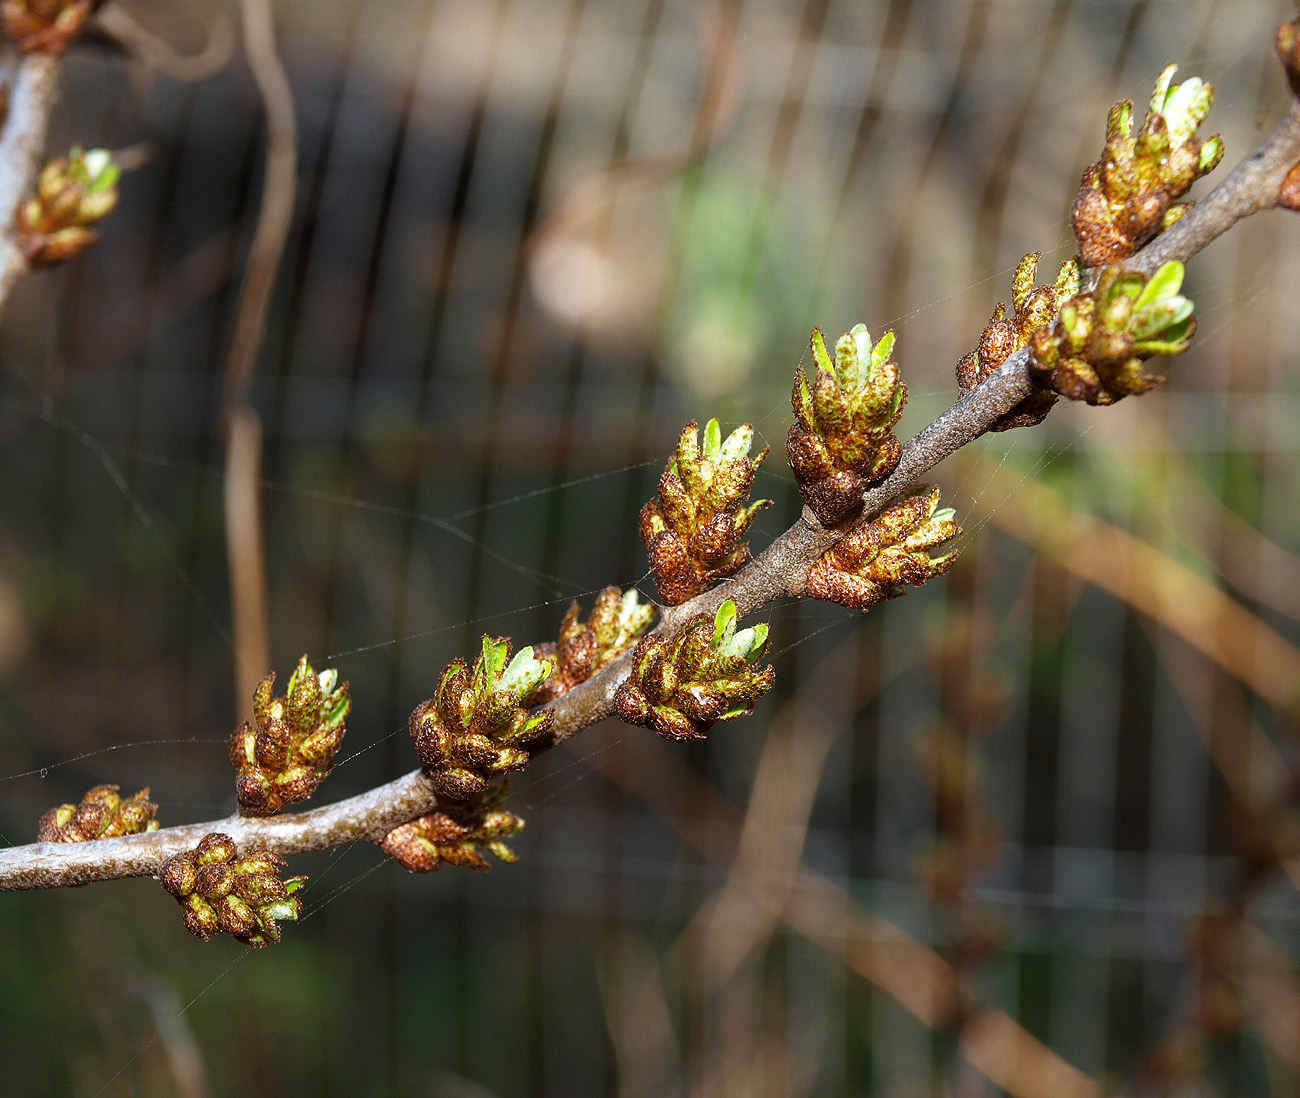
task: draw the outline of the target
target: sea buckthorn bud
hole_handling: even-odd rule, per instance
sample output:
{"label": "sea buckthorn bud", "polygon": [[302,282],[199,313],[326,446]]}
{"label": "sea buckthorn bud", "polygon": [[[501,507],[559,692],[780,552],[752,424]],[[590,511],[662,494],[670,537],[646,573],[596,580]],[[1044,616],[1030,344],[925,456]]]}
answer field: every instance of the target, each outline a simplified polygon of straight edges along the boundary
{"label": "sea buckthorn bud", "polygon": [[550,710],[529,716],[527,705],[555,668],[554,659],[536,659],[532,647],[524,647],[511,659],[511,642],[506,638],[483,637],[482,651],[471,670],[458,658],[443,671],[435,697],[419,705],[410,716],[409,730],[425,772],[439,796],[461,802],[486,792],[491,777],[524,767],[528,760],[527,743],[544,734],[554,719]]}
{"label": "sea buckthorn bud", "polygon": [[573,603],[562,621],[557,642],[536,646],[535,653],[539,658],[554,658],[555,670],[541,685],[530,701],[532,705],[546,704],[558,698],[632,647],[649,626],[654,616],[654,607],[640,601],[635,587],[623,593],[618,587],[610,586],[601,591],[586,622],[579,621],[579,603]]}
{"label": "sea buckthorn bud", "polygon": [[[1035,286],[1037,267],[1042,253],[1032,253],[1023,257],[1013,279],[1012,315],[1008,317],[1005,304],[999,303],[983,332],[976,350],[965,355],[957,365],[957,378],[961,395],[967,395],[993,374],[1014,353],[1026,345],[1037,328],[1052,321],[1064,301],[1080,290],[1080,269],[1077,260],[1072,259],[1063,264],[1053,286]],[[998,419],[990,428],[996,432],[1041,423],[1056,402],[1057,395],[1039,389]]]}
{"label": "sea buckthorn bud", "polygon": [[815,328],[810,341],[816,370],[811,383],[797,367],[791,403],[797,420],[787,435],[787,456],[804,500],[823,525],[835,525],[860,511],[864,489],[888,476],[897,465],[902,447],[893,432],[907,398],[906,385],[902,382],[898,365],[892,358],[895,336],[888,330],[874,346],[866,326],[859,324],[837,341],[832,359],[820,330]]}
{"label": "sea buckthorn bud", "polygon": [[664,603],[675,606],[705,591],[720,580],[736,573],[750,558],[750,551],[743,539],[757,512],[773,503],[770,499],[747,504],[755,474],[768,451],[766,447],[753,458],[748,457],[753,439],[753,428],[746,423],[723,440],[717,419],[706,424],[702,448],[695,420],[689,423],[680,436],[678,448],[661,477],[657,497],[645,503],[640,516],[639,533],[647,548],[652,572]]}
{"label": "sea buckthorn bud", "polygon": [[339,684],[336,670],[330,669],[316,673],[304,655],[289,680],[284,696],[273,696],[274,673],[262,680],[254,694],[254,722],[244,722],[232,735],[229,754],[237,772],[236,790],[241,815],[265,817],[310,797],[333,768],[335,755],[346,733],[345,721],[351,707],[346,683]]}
{"label": "sea buckthorn bud", "polygon": [[938,509],[939,489],[922,485],[912,494],[891,505],[874,518],[858,526],[814,563],[804,591],[808,596],[863,610],[877,603],[905,594],[904,584],[919,585],[949,569],[958,555],[955,548],[934,557],[930,551],[960,534],[952,509]]}
{"label": "sea buckthorn bud", "polygon": [[656,634],[643,638],[632,655],[632,673],[615,695],[615,713],[626,723],[648,726],[669,740],[686,741],[702,738],[713,724],[752,713],[755,703],[774,683],[775,674],[771,666],[760,669],[755,666],[768,648],[768,627],[763,624],[737,631],[737,604],[727,599],[712,617],[704,613],[691,620],[671,640]]}
{"label": "sea buckthorn bud", "polygon": [[63,804],[45,813],[39,822],[37,840],[43,842],[75,842],[114,837],[154,830],[159,826],[155,818],[158,806],[149,800],[150,790],[146,787],[127,799],[119,795],[120,786],[113,784],[96,786],[87,792],[79,804]]}
{"label": "sea buckthorn bud", "polygon": [[1202,141],[1197,131],[1213,105],[1214,87],[1194,77],[1180,85],[1171,83],[1176,66],[1170,65],[1161,73],[1153,92],[1144,124],[1135,137],[1131,132],[1133,105],[1128,99],[1116,105],[1108,116],[1106,144],[1100,159],[1085,171],[1071,216],[1085,266],[1093,267],[1116,263],[1135,253],[1140,246],[1177,221],[1191,204],[1179,201],[1196,180],[1209,173],[1221,161],[1225,148],[1218,134]]}
{"label": "sea buckthorn bud", "polygon": [[296,894],[307,878],[299,876],[281,880],[278,873],[286,863],[271,850],[255,850],[241,858],[234,840],[218,832],[205,836],[193,850],[171,857],[159,867],[157,875],[165,890],[175,897],[181,905],[186,929],[206,941],[220,930],[255,948],[280,939],[279,921],[296,920],[301,912],[301,900]]}

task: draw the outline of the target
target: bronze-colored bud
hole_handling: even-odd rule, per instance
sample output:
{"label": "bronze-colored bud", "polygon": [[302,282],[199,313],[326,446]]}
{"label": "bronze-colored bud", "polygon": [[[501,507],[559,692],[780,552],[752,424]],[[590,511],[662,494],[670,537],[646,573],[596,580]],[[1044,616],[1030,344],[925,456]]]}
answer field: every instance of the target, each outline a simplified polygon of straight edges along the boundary
{"label": "bronze-colored bud", "polygon": [[85,150],[74,147],[68,156],[48,163],[38,177],[37,194],[19,207],[16,222],[20,246],[28,263],[34,267],[49,266],[66,260],[82,251],[98,238],[93,226],[109,214],[117,202],[116,184],[121,172],[106,149]]}
{"label": "bronze-colored bud", "polygon": [[647,546],[651,569],[665,605],[677,605],[699,594],[740,569],[751,557],[743,539],[758,510],[771,505],[770,499],[747,504],[754,477],[768,450],[749,458],[754,429],[745,424],[723,440],[717,419],[708,421],[701,446],[694,420],[683,430],[676,452],[660,478],[658,497],[647,502],[640,515],[639,534]]}
{"label": "bronze-colored bud", "polygon": [[1300,18],[1282,23],[1278,28],[1276,38],[1276,49],[1293,94],[1300,97]]}
{"label": "bronze-colored bud", "polygon": [[254,850],[240,859],[235,842],[228,836],[214,832],[204,837],[193,850],[173,856],[159,867],[157,875],[166,890],[181,903],[186,929],[206,941],[220,930],[251,946],[259,947],[280,938],[278,921],[298,919],[302,903],[295,894],[306,880],[303,876],[280,880],[278,873],[285,861],[270,850]]}
{"label": "bronze-colored bud", "polygon": [[952,509],[938,509],[939,489],[923,485],[873,518],[859,525],[815,562],[809,574],[804,594],[865,611],[878,602],[904,595],[904,585],[918,585],[949,570],[958,553],[954,547],[936,557],[929,552],[960,534]]}
{"label": "bronze-colored bud", "polygon": [[254,723],[243,723],[232,735],[228,752],[237,771],[236,790],[240,813],[247,816],[269,816],[286,806],[308,799],[330,773],[346,731],[345,721],[351,707],[347,684],[338,682],[334,669],[316,673],[304,655],[291,676],[285,695],[274,697],[274,674],[268,675],[257,687],[254,697]]}
{"label": "bronze-colored bud", "polygon": [[531,716],[524,703],[533,698],[556,666],[553,658],[536,658],[532,647],[524,647],[512,659],[509,639],[484,636],[481,653],[471,671],[462,660],[453,661],[443,672],[434,698],[421,703],[410,715],[409,731],[427,777],[440,797],[453,801],[465,801],[485,792],[492,777],[522,768],[528,761],[527,743],[545,734],[555,716],[549,709]]}
{"label": "bronze-colored bud", "polygon": [[3,0],[0,4],[0,20],[5,32],[23,52],[31,52],[60,55],[80,36],[88,19],[101,4],[103,0]]}
{"label": "bronze-colored bud", "polygon": [[501,841],[524,828],[524,821],[515,814],[499,809],[457,809],[439,811],[416,819],[391,830],[379,844],[384,851],[410,870],[421,873],[437,871],[444,863],[486,872],[491,866],[480,851],[485,848],[502,861],[513,862],[517,856]]}
{"label": "bronze-colored bud", "polygon": [[767,649],[768,628],[763,624],[737,631],[737,604],[727,599],[713,616],[702,614],[688,622],[671,640],[657,634],[644,637],[632,654],[632,672],[614,696],[615,713],[627,723],[648,726],[667,739],[685,741],[702,738],[713,724],[752,713],[755,703],[774,683],[775,674],[771,666],[760,669],[755,666]]}
{"label": "bronze-colored bud", "polygon": [[[1078,262],[1072,259],[1063,264],[1053,286],[1035,286],[1037,267],[1042,253],[1032,253],[1023,257],[1013,279],[1012,313],[1008,317],[1006,305],[999,303],[983,332],[976,350],[965,355],[957,364],[957,378],[961,394],[965,396],[999,369],[1011,355],[1026,345],[1037,328],[1052,321],[1063,302],[1080,289],[1080,271]],[[990,429],[997,431],[1036,425],[1044,419],[1056,402],[1056,394],[1040,389],[1023,400],[996,421]]]}
{"label": "bronze-colored bud", "polygon": [[138,833],[157,829],[159,825],[155,819],[158,806],[149,800],[150,790],[146,787],[128,799],[120,797],[118,784],[96,786],[87,792],[79,804],[64,804],[44,814],[38,825],[37,840],[43,842],[78,842]]}
{"label": "bronze-colored bud", "polygon": [[907,391],[892,355],[895,339],[891,330],[874,344],[866,327],[860,324],[837,340],[832,358],[819,328],[810,337],[815,370],[811,384],[801,369],[797,369],[791,400],[796,419],[787,436],[787,456],[805,502],[824,525],[837,525],[860,511],[865,488],[886,478],[898,464],[902,447],[893,432],[907,399]]}
{"label": "bronze-colored bud", "polygon": [[561,624],[557,643],[536,646],[537,657],[554,659],[555,670],[541,685],[530,700],[532,706],[547,704],[561,696],[631,648],[654,618],[654,606],[639,601],[637,590],[633,588],[624,593],[620,588],[612,586],[601,590],[587,622],[580,621],[578,602],[572,603]]}
{"label": "bronze-colored bud", "polygon": [[1197,133],[1213,102],[1214,88],[1195,77],[1179,85],[1171,84],[1176,65],[1164,69],[1153,91],[1144,124],[1135,136],[1132,132],[1133,103],[1126,99],[1112,108],[1108,118],[1106,143],[1100,159],[1085,171],[1071,215],[1085,266],[1092,268],[1116,263],[1135,253],[1142,245],[1175,222],[1187,206],[1179,201],[1196,181],[1214,168],[1222,158],[1225,146],[1217,134],[1203,141]]}

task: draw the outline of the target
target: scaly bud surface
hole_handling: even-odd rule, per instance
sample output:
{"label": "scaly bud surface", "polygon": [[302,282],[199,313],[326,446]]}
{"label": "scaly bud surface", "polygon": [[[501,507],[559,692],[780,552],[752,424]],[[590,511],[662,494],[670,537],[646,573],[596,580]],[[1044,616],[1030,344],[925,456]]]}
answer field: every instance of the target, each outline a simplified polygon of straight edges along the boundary
{"label": "scaly bud surface", "polygon": [[546,704],[560,697],[631,647],[650,625],[655,613],[653,606],[639,601],[638,593],[634,588],[624,592],[612,585],[600,591],[587,622],[579,621],[579,604],[574,601],[562,621],[557,642],[536,646],[535,653],[538,657],[553,659],[556,665],[554,672],[544,681],[531,700],[530,705]]}
{"label": "scaly bud surface", "polygon": [[181,904],[186,929],[205,941],[221,930],[249,946],[260,947],[280,939],[279,921],[299,919],[302,900],[295,894],[307,880],[301,876],[281,880],[279,872],[287,863],[271,850],[255,850],[240,857],[235,842],[228,836],[214,832],[204,837],[193,850],[173,856],[160,866],[157,875],[166,890]]}
{"label": "scaly bud surface", "polygon": [[330,772],[346,730],[345,721],[351,707],[346,683],[339,684],[337,672],[330,668],[317,674],[304,655],[291,675],[284,696],[273,696],[274,674],[268,675],[259,685],[254,696],[254,723],[244,722],[230,737],[230,758],[237,771],[237,799],[241,815],[262,817],[274,814],[286,805],[307,800]]}
{"label": "scaly bud surface", "polygon": [[[1013,314],[1008,318],[1005,304],[999,303],[981,336],[977,349],[965,355],[957,365],[957,378],[961,395],[966,395],[995,372],[1011,355],[1027,344],[1035,330],[1043,324],[1050,324],[1064,301],[1080,291],[1080,270],[1078,261],[1072,258],[1063,264],[1053,286],[1035,286],[1037,267],[1042,253],[1032,253],[1023,257],[1013,278]],[[1058,398],[1053,393],[1040,391],[1024,399],[991,426],[993,431],[1004,431],[1019,427],[1036,425],[1044,419]]]}
{"label": "scaly bud surface", "polygon": [[864,489],[888,476],[898,464],[902,446],[892,431],[907,400],[907,391],[891,353],[896,339],[890,330],[874,345],[865,325],[858,324],[836,342],[833,359],[828,352],[820,329],[813,329],[811,344],[816,371],[811,385],[801,369],[797,367],[791,403],[797,420],[787,435],[787,456],[804,500],[823,525],[834,526],[860,511]]}
{"label": "scaly bud surface", "polygon": [[420,873],[436,871],[446,864],[486,872],[491,866],[481,851],[487,850],[503,862],[514,863],[518,858],[503,841],[526,826],[524,820],[513,813],[493,806],[502,798],[498,795],[489,799],[488,806],[475,810],[465,809],[442,810],[415,819],[392,830],[379,844],[384,851],[410,870]]}
{"label": "scaly bud surface", "polygon": [[93,149],[85,152],[75,146],[67,157],[52,161],[43,168],[38,178],[36,195],[20,206],[16,220],[20,247],[29,264],[34,267],[50,266],[69,259],[83,251],[98,238],[97,231],[91,227],[108,215],[116,205],[118,195],[116,187],[120,172],[107,149]]}
{"label": "scaly bud surface", "polygon": [[629,679],[620,686],[615,698],[615,711],[623,722],[650,727],[669,740],[686,741],[702,738],[713,724],[750,714],[756,701],[772,687],[775,675],[772,667],[755,668],[768,646],[768,627],[763,624],[737,631],[737,604],[727,599],[712,618],[705,613],[689,621],[672,640],[656,634],[643,638],[633,653],[633,668]]}
{"label": "scaly bud surface", "polygon": [[1068,398],[1106,406],[1126,396],[1146,392],[1163,382],[1164,377],[1143,375],[1141,362],[1153,356],[1178,354],[1186,349],[1195,330],[1194,304],[1180,294],[1184,272],[1183,264],[1175,261],[1165,264],[1148,280],[1142,275],[1112,267],[1105,269],[1094,292],[1076,296],[1062,306],[1055,322],[1037,329],[1031,342],[1031,366],[1043,385]]}
{"label": "scaly bud surface", "polygon": [[1276,36],[1276,49],[1293,94],[1300,97],[1300,17],[1283,23],[1278,28]]}
{"label": "scaly bud surface", "polygon": [[1171,83],[1176,66],[1170,65],[1162,72],[1156,84],[1142,128],[1135,137],[1131,134],[1133,102],[1126,100],[1113,107],[1108,118],[1107,139],[1101,158],[1086,170],[1071,213],[1084,264],[1087,268],[1111,264],[1134,254],[1140,246],[1178,220],[1190,205],[1179,201],[1196,180],[1209,173],[1222,159],[1225,145],[1217,134],[1202,142],[1197,131],[1212,107],[1214,87],[1194,77],[1180,85]]}
{"label": "scaly bud surface", "polygon": [[409,730],[424,769],[439,796],[455,801],[464,801],[486,792],[491,777],[524,767],[529,757],[525,744],[545,733],[555,716],[549,711],[530,716],[526,707],[555,667],[553,658],[537,659],[531,646],[523,648],[511,659],[510,639],[483,637],[481,654],[471,670],[462,659],[454,661],[444,670],[434,697],[418,706],[410,716]]}
{"label": "scaly bud surface", "polygon": [[863,523],[819,558],[810,571],[804,594],[864,611],[876,603],[905,594],[904,585],[920,585],[950,568],[958,553],[954,547],[935,557],[930,552],[961,533],[951,508],[939,509],[939,488],[922,485],[912,494],[888,507],[870,521]]}
{"label": "scaly bud surface", "polygon": [[709,589],[713,584],[737,572],[751,557],[743,538],[758,510],[771,505],[771,499],[747,504],[754,476],[768,451],[766,447],[752,459],[748,456],[753,440],[753,428],[747,424],[739,427],[723,442],[717,419],[706,424],[702,450],[694,420],[682,432],[677,451],[661,478],[658,496],[642,507],[639,532],[648,549],[651,568],[665,605],[677,605]]}
{"label": "scaly bud surface", "polygon": [[149,800],[150,790],[146,787],[129,798],[119,796],[120,785],[106,784],[94,787],[85,794],[79,804],[63,804],[45,813],[39,821],[37,841],[67,843],[114,837],[155,830],[160,827],[155,818],[158,806]]}
{"label": "scaly bud surface", "polygon": [[62,54],[81,33],[88,19],[101,4],[103,0],[3,0],[0,4],[0,20],[7,35],[25,52],[36,52],[57,55]]}

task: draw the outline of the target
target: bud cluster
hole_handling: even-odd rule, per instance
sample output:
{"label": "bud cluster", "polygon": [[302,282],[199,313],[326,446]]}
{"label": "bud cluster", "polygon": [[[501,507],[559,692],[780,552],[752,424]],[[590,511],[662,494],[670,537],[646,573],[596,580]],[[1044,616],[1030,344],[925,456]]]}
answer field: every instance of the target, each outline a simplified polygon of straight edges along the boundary
{"label": "bud cluster", "polygon": [[1180,294],[1184,272],[1183,264],[1175,261],[1164,265],[1148,280],[1145,276],[1111,267],[1103,271],[1095,291],[1077,296],[1063,304],[1054,323],[1037,329],[1031,342],[1031,366],[1042,384],[1065,397],[1095,405],[1109,405],[1127,395],[1141,394],[1159,385],[1164,377],[1143,375],[1142,361],[1153,356],[1178,354],[1186,349],[1195,330],[1194,304]]}
{"label": "bud cluster", "polygon": [[919,585],[949,570],[958,552],[953,547],[936,557],[929,552],[961,533],[951,508],[938,509],[939,488],[922,485],[910,495],[894,503],[872,519],[860,525],[820,557],[810,570],[804,594],[864,611],[878,602],[904,595],[903,584]]}
{"label": "bud cluster", "polygon": [[75,146],[67,157],[52,161],[44,167],[38,177],[36,195],[19,206],[16,220],[20,247],[29,264],[34,267],[48,266],[68,260],[86,249],[98,238],[98,232],[91,227],[108,215],[116,205],[118,197],[116,185],[121,173],[108,150],[93,149],[86,152]]}
{"label": "bud cluster", "polygon": [[61,55],[81,33],[88,19],[101,4],[103,0],[3,0],[0,4],[0,20],[7,36],[16,43],[23,52],[34,52]]}
{"label": "bud cluster", "polygon": [[434,872],[446,864],[486,872],[491,866],[480,850],[485,849],[502,861],[512,863],[518,858],[502,841],[524,828],[524,820],[511,812],[495,808],[488,808],[478,811],[442,810],[417,818],[390,831],[380,843],[382,849],[408,869],[418,873]]}
{"label": "bud cluster", "polygon": [[[1051,323],[1063,302],[1080,291],[1080,268],[1077,260],[1071,259],[1063,264],[1053,286],[1035,286],[1037,267],[1042,253],[1032,253],[1021,258],[1013,279],[1013,314],[1008,318],[1005,304],[999,302],[981,336],[977,349],[965,355],[957,365],[957,378],[961,394],[966,395],[995,372],[1009,357],[1028,343],[1034,331],[1042,325]],[[997,420],[990,429],[1003,432],[1018,427],[1036,425],[1044,419],[1058,398],[1050,392],[1038,391],[1026,398]]]}
{"label": "bud cluster", "polygon": [[651,569],[665,604],[677,605],[709,589],[714,583],[735,573],[750,559],[750,551],[743,538],[758,510],[771,504],[770,499],[747,504],[754,477],[768,451],[766,447],[752,459],[748,456],[753,438],[753,427],[743,424],[724,441],[716,418],[705,426],[702,451],[694,420],[682,432],[677,450],[660,480],[658,496],[644,505],[640,517],[639,534],[647,546]]}
{"label": "bud cluster", "polygon": [[648,726],[669,740],[686,741],[702,738],[713,724],[752,713],[754,704],[774,683],[775,674],[770,665],[760,670],[754,666],[768,648],[768,627],[763,624],[737,631],[737,605],[730,599],[722,604],[713,618],[704,613],[689,621],[671,641],[657,634],[643,638],[634,651],[632,673],[615,694],[615,711],[626,723]]}
{"label": "bud cluster", "polygon": [[240,814],[259,817],[272,815],[287,805],[309,798],[333,768],[335,755],[346,733],[345,721],[351,704],[346,683],[339,684],[337,672],[331,668],[316,674],[304,655],[289,679],[284,696],[273,696],[274,673],[262,680],[254,694],[254,723],[244,722],[230,737],[230,758],[237,771],[237,796]]}
{"label": "bud cluster", "polygon": [[531,646],[523,648],[511,659],[510,639],[483,637],[481,654],[471,670],[458,658],[443,671],[435,696],[417,707],[410,716],[409,730],[424,769],[439,797],[461,802],[486,792],[490,777],[522,768],[530,758],[525,745],[546,732],[554,718],[550,710],[530,716],[527,708],[539,688],[556,667],[552,658],[537,659]]}
{"label": "bud cluster", "polygon": [[862,495],[867,486],[888,476],[898,463],[902,447],[893,432],[907,398],[906,386],[901,380],[899,367],[891,355],[895,340],[894,333],[888,330],[874,346],[866,326],[858,324],[836,342],[833,360],[819,328],[812,332],[811,345],[816,371],[811,386],[801,368],[797,368],[791,402],[797,420],[787,435],[787,456],[804,500],[823,525],[835,525],[860,511]]}
{"label": "bud cluster", "polygon": [[46,812],[39,820],[37,842],[68,843],[115,837],[155,830],[160,827],[155,818],[158,806],[149,800],[150,790],[146,787],[129,798],[119,796],[120,785],[106,784],[94,787],[85,794],[79,804],[66,803]]}
{"label": "bud cluster", "polygon": [[616,585],[601,590],[586,622],[579,621],[579,603],[572,603],[561,624],[557,642],[538,645],[534,648],[537,657],[555,660],[555,669],[531,698],[532,705],[546,704],[559,698],[631,647],[649,626],[654,616],[654,606],[640,602],[635,587],[623,593]]}
{"label": "bud cluster", "polygon": [[295,894],[307,879],[301,876],[280,880],[279,872],[287,863],[271,850],[257,850],[241,857],[232,838],[214,832],[204,837],[193,850],[171,857],[159,867],[158,876],[165,889],[181,903],[186,929],[205,941],[221,930],[247,945],[259,947],[280,939],[278,920],[297,920],[301,912],[301,899]]}
{"label": "bud cluster", "polygon": [[1219,134],[1202,141],[1197,131],[1211,109],[1214,87],[1195,77],[1179,85],[1171,84],[1176,65],[1166,67],[1157,81],[1142,128],[1135,137],[1131,134],[1133,105],[1128,99],[1114,106],[1108,116],[1106,144],[1100,159],[1086,170],[1071,213],[1084,264],[1089,268],[1114,263],[1134,254],[1142,244],[1177,221],[1190,205],[1179,201],[1196,180],[1209,173],[1223,158],[1224,146]]}

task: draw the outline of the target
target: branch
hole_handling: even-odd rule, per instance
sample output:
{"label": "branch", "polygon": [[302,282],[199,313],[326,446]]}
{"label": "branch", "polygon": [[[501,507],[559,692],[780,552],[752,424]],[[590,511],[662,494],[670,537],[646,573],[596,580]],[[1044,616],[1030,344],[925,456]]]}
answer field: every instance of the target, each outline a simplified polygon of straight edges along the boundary
{"label": "branch", "polygon": [[3,308],[15,281],[28,270],[28,264],[17,242],[15,221],[19,207],[31,191],[45,145],[47,126],[57,84],[59,59],[40,52],[23,56],[12,89],[8,112],[0,137],[0,312]]}
{"label": "branch", "polygon": [[[420,771],[414,771],[367,792],[323,808],[264,819],[232,818],[77,844],[34,844],[0,850],[0,890],[54,887],[131,876],[151,875],[165,858],[192,848],[204,834],[221,830],[242,845],[249,842],[287,856],[361,840],[378,841],[393,827],[436,808],[436,798]],[[1246,216],[1276,206],[1283,178],[1300,160],[1300,104],[1294,104],[1286,120],[1203,201],[1190,209],[1176,225],[1128,261],[1129,268],[1149,274],[1171,259],[1187,260]],[[896,471],[885,482],[864,494],[865,514],[872,515],[912,487],[934,465],[987,432],[991,425],[1032,391],[1027,350],[1015,353],[999,370],[907,443]],[[655,632],[673,632],[695,615],[714,612],[726,598],[734,599],[742,613],[750,613],[779,598],[802,594],[812,562],[849,532],[850,526],[826,529],[805,509],[801,518],[731,580],[679,606],[665,608]],[[532,754],[547,750],[613,713],[613,696],[630,668],[630,652],[549,705],[556,717],[545,739],[528,745]]]}

